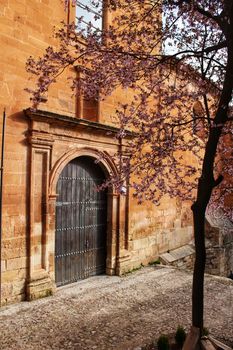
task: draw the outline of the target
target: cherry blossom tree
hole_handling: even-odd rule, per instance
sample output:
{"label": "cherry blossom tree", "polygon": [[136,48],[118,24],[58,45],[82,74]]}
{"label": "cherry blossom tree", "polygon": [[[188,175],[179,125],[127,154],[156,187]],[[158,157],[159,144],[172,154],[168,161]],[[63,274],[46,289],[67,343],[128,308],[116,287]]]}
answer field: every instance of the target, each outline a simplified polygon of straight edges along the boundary
{"label": "cherry blossom tree", "polygon": [[[120,185],[133,174],[135,181],[130,181],[139,202],[150,200],[157,205],[165,194],[185,200],[192,200],[192,207],[196,255],[193,278],[192,311],[192,325],[202,330],[203,326],[203,292],[205,261],[205,214],[208,206],[214,210],[220,207],[232,221],[233,217],[232,211],[225,199],[233,194],[229,184],[233,174],[232,153],[232,119],[231,111],[233,80],[233,0],[227,0],[137,0],[109,0],[104,3],[104,12],[110,14],[111,20],[104,24],[103,29],[96,28],[92,21],[83,25],[83,16],[77,18],[76,22],[64,23],[55,35],[59,41],[59,48],[48,47],[43,57],[37,59],[29,58],[26,69],[38,77],[35,90],[31,91],[34,108],[41,102],[50,85],[60,78],[65,68],[72,67],[79,72],[79,78],[75,75],[69,79],[72,90],[93,99],[103,99],[120,88],[128,92],[128,100],[117,105],[115,113],[119,119],[120,130],[118,136],[122,140],[128,139],[124,144],[129,157],[120,154],[119,177],[109,180]],[[83,4],[83,8],[94,15],[94,19],[98,20],[102,14],[102,2],[94,0],[89,5]],[[80,6],[80,1],[65,1],[66,10],[70,11],[72,5]],[[128,130],[133,130],[133,135],[129,136]]]}

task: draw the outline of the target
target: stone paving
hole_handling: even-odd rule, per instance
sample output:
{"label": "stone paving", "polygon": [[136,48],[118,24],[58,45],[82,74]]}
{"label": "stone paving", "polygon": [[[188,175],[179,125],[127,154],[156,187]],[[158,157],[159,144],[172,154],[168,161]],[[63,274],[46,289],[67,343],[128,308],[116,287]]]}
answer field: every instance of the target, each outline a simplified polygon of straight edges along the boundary
{"label": "stone paving", "polygon": [[[155,339],[162,333],[172,333],[180,323],[188,329],[190,325],[191,303],[191,292],[192,276],[191,272],[160,266],[156,267],[147,267],[124,277],[97,276],[59,289],[54,296],[31,302],[26,302],[2,308],[0,312],[0,350],[20,350],[75,349],[86,350],[90,349],[105,350],[115,349],[120,350],[137,349]],[[233,346],[233,280],[207,275],[205,281],[205,326],[210,330],[211,334],[220,340],[225,341],[229,346]]]}

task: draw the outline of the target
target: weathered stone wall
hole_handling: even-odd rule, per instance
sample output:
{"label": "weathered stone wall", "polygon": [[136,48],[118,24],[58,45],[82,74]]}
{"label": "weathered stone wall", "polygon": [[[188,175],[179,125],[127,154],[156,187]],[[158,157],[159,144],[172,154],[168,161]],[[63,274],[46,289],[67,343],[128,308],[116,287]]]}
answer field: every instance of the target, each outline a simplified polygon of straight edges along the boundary
{"label": "weathered stone wall", "polygon": [[211,274],[223,276],[229,276],[231,271],[233,271],[233,226],[231,222],[227,219],[221,215],[215,218],[208,216],[207,215],[206,228],[206,272]]}
{"label": "weathered stone wall", "polygon": [[[2,304],[47,295],[54,290],[54,230],[56,193],[50,193],[50,181],[59,162],[74,151],[74,158],[80,149],[89,147],[100,152],[106,151],[111,157],[118,149],[116,141],[104,131],[94,133],[92,128],[74,127],[71,122],[58,123],[55,119],[51,122],[40,120],[32,122],[22,111],[30,106],[30,97],[24,89],[34,87],[34,82],[25,71],[25,62],[29,56],[37,57],[42,54],[48,45],[57,45],[52,35],[53,26],[59,26],[59,22],[66,18],[61,1],[57,1],[54,7],[54,0],[1,0],[0,5],[0,18],[1,26],[0,39],[1,53],[0,116],[5,108],[7,116],[4,169],[2,250],[1,270],[2,274]],[[159,208],[149,203],[138,205],[130,192],[129,199],[123,196],[119,199],[114,193],[111,204],[114,213],[111,224],[112,234],[109,244],[110,248],[107,269],[109,274],[122,272],[157,259],[159,254],[173,249],[190,242],[192,238],[192,226],[190,204],[165,198]],[[75,100],[70,91],[67,77],[73,72],[69,71],[61,76],[56,84],[49,90],[47,103],[40,107],[44,110],[75,118]],[[100,123],[115,124],[114,109],[118,100],[124,101],[130,98],[130,92],[119,89],[102,104],[100,112]]]}
{"label": "weathered stone wall", "polygon": [[[29,266],[28,233],[30,224],[29,209],[30,159],[30,151],[27,141],[28,123],[22,111],[30,105],[29,94],[23,89],[33,87],[33,81],[29,80],[29,76],[25,70],[25,64],[28,57],[41,55],[47,46],[55,43],[52,34],[53,26],[64,18],[63,6],[59,0],[54,7],[54,1],[40,0],[29,1],[25,0],[2,0],[0,4],[0,22],[1,26],[0,39],[1,52],[0,91],[0,116],[5,108],[7,117],[6,126],[4,165],[3,210],[2,249],[2,303],[18,301],[25,298],[25,281],[28,277]],[[50,93],[51,99],[47,106],[48,109],[53,108],[67,113],[74,108],[72,99],[64,101],[67,95],[66,91],[67,87],[66,80],[59,83],[55,89],[51,89]]]}
{"label": "weathered stone wall", "polygon": [[135,198],[131,197],[130,203],[129,220],[129,238],[128,247],[130,254],[130,259],[126,262],[122,268],[122,272],[128,271],[136,267],[140,266],[141,263],[145,265],[158,259],[160,254],[177,248],[185,245],[191,243],[193,238],[192,215],[190,207],[190,203],[177,200],[172,200],[165,196],[158,208],[151,203],[143,203],[143,205],[138,205]]}

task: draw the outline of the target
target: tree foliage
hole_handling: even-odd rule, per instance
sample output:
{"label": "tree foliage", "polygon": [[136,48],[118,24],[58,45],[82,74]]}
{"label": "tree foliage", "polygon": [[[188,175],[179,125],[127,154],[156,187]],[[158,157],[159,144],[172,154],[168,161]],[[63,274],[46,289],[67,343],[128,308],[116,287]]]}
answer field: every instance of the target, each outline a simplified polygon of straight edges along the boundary
{"label": "tree foliage", "polygon": [[[37,87],[33,93],[33,101],[36,106],[44,93],[67,66],[76,67],[79,71],[79,80],[75,74],[70,80],[71,88],[82,93],[88,98],[102,99],[113,92],[120,86],[130,91],[132,97],[126,103],[117,107],[119,122],[123,129],[132,129],[136,131],[135,136],[128,146],[131,157],[131,165],[127,162],[121,166],[121,178],[126,177],[133,172],[140,180],[131,184],[134,188],[139,200],[148,199],[158,204],[162,195],[166,193],[173,197],[179,196],[186,199],[194,199],[197,183],[200,173],[201,157],[210,132],[215,128],[222,131],[224,123],[224,134],[232,135],[231,124],[228,120],[231,97],[231,87],[227,88],[228,94],[224,102],[226,117],[223,123],[217,123],[214,119],[220,104],[227,69],[230,36],[229,21],[232,1],[164,1],[132,0],[118,1],[114,0],[105,5],[113,18],[112,23],[102,31],[93,29],[94,23],[89,23],[84,30],[81,25],[82,18],[78,18],[76,23],[65,24],[55,34],[60,44],[59,50],[48,46],[45,55],[38,60],[30,58],[27,64],[27,69],[38,76]],[[229,165],[230,150],[225,149],[232,145],[229,135],[221,151],[221,166],[215,166],[215,177],[223,168],[229,183],[232,169]],[[94,12],[97,18],[101,10],[102,2],[94,1],[87,5],[87,11]],[[218,199],[218,205],[224,209],[224,195],[217,190],[214,197]],[[193,113],[193,106],[198,100],[203,106],[202,113],[197,114]],[[204,128],[202,143],[195,132],[194,128]],[[191,152],[196,158],[191,158],[181,151]],[[228,194],[230,190],[223,182],[222,186]],[[70,6],[69,1],[65,1],[66,6]],[[118,137],[125,135],[123,130]],[[219,163],[220,157],[214,159]],[[232,71],[227,73],[232,77]]]}

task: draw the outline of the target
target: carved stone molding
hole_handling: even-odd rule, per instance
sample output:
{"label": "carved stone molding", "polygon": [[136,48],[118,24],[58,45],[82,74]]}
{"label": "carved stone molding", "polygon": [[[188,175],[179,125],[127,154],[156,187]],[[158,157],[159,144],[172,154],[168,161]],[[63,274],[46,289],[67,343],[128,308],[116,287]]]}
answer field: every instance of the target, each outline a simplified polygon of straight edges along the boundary
{"label": "carved stone molding", "polygon": [[[113,138],[112,134],[117,133],[119,129],[96,123],[59,115],[43,111],[32,112],[28,110],[24,112],[30,121],[28,136],[31,157],[30,164],[30,230],[30,269],[27,293],[29,300],[53,293],[55,289],[55,243],[56,201],[57,197],[56,188],[59,176],[66,165],[75,158],[83,156],[98,160],[99,165],[105,173],[106,178],[113,175],[117,175],[117,169],[111,156],[103,147],[104,142],[118,150],[118,141]],[[106,273],[110,275],[120,274],[123,264],[130,258],[126,249],[127,245],[127,227],[125,211],[128,210],[126,197],[117,194],[114,188],[110,188],[108,192],[107,223],[107,250]],[[85,138],[82,136],[85,129]]]}

